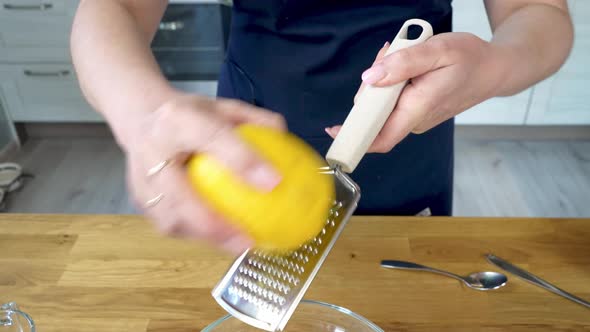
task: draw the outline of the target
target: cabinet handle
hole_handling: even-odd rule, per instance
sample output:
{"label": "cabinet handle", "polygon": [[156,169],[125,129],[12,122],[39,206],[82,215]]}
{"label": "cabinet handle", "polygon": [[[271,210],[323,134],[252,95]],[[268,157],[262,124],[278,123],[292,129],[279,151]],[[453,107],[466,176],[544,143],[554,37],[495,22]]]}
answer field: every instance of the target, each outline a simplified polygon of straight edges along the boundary
{"label": "cabinet handle", "polygon": [[24,74],[25,76],[34,77],[64,77],[70,75],[70,70],[49,71],[42,71],[24,70]]}
{"label": "cabinet handle", "polygon": [[159,25],[159,30],[164,31],[175,31],[184,29],[184,22],[180,21],[172,21],[170,22],[161,22]]}
{"label": "cabinet handle", "polygon": [[3,8],[7,10],[36,10],[41,11],[48,10],[53,8],[53,4],[49,3],[44,3],[36,5],[21,5],[13,4],[5,3],[7,4],[3,4]]}

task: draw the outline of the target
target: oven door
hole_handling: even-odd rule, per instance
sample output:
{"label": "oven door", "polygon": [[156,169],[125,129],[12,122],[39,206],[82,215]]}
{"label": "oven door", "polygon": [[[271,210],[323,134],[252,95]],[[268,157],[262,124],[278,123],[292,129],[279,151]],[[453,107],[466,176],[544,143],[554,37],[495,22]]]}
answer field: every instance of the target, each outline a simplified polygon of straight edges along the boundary
{"label": "oven door", "polygon": [[181,1],[171,1],[165,13],[152,43],[152,51],[163,73],[174,86],[185,91],[210,96],[216,96],[218,74],[225,56],[231,17],[231,2],[220,0],[183,0]]}

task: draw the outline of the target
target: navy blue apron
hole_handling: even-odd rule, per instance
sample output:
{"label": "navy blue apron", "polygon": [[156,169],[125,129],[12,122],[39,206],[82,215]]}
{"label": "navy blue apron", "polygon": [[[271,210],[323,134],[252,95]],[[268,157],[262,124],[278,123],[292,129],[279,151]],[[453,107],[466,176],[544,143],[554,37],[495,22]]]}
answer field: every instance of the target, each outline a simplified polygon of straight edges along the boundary
{"label": "navy blue apron", "polygon": [[[284,114],[290,131],[306,140],[324,156],[332,140],[324,131],[325,127],[341,124],[352,106],[354,96],[361,82],[360,74],[371,65],[376,54],[386,41],[391,41],[408,18],[420,18],[432,23],[435,33],[452,31],[452,9],[450,0],[431,0],[425,1],[402,0],[235,0],[227,56],[220,74],[218,96],[238,99]],[[355,214],[372,215],[413,215],[429,207],[433,215],[450,215],[452,206],[454,120],[450,120],[423,134],[408,136],[388,154],[367,154],[351,176],[361,186],[361,201]]]}

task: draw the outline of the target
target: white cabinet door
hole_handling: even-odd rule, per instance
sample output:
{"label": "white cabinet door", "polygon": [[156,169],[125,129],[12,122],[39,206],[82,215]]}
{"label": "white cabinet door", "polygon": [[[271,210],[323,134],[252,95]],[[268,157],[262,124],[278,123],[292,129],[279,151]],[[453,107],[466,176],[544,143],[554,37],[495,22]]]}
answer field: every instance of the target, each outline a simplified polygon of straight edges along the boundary
{"label": "white cabinet door", "polygon": [[70,31],[74,15],[77,8],[78,0],[0,0],[0,61],[7,62],[52,61],[62,62],[70,60],[69,47],[69,41]]}
{"label": "white cabinet door", "polygon": [[575,40],[572,52],[568,60],[558,73],[540,83],[536,87],[526,124],[535,125],[586,125],[590,124],[590,69],[590,12],[590,1],[585,0],[569,1],[575,27]]}
{"label": "white cabinet door", "polygon": [[101,117],[88,105],[83,97],[71,64],[28,64],[26,65],[0,65],[0,94],[5,98],[7,110],[14,121],[33,122],[93,122],[102,121]]}
{"label": "white cabinet door", "polygon": [[[494,98],[477,105],[456,117],[456,124],[475,124],[504,125],[520,125],[524,124],[528,105],[531,94],[531,88],[519,94],[509,97]],[[469,32],[474,34],[485,40],[490,40],[492,35],[484,5],[483,0],[453,0],[454,14],[454,31],[463,32]]]}

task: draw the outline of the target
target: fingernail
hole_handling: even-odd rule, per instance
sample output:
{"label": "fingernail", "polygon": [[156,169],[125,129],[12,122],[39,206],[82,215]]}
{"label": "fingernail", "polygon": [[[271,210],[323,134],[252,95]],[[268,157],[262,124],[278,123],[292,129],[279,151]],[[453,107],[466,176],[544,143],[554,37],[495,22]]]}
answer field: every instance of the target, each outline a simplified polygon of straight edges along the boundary
{"label": "fingernail", "polygon": [[365,83],[369,84],[373,84],[378,82],[384,78],[385,78],[386,74],[385,70],[380,66],[373,66],[365,71],[362,75],[362,79]]}
{"label": "fingernail", "polygon": [[281,176],[273,169],[264,165],[255,167],[247,172],[246,176],[247,180],[256,186],[264,190],[270,191],[276,187],[281,181]]}
{"label": "fingernail", "polygon": [[236,235],[223,242],[221,246],[224,249],[228,251],[236,254],[240,254],[244,251],[251,247],[252,247],[253,243],[251,240],[241,235]]}
{"label": "fingernail", "polygon": [[331,129],[330,127],[326,127],[325,130],[326,133],[330,136],[332,136]]}
{"label": "fingernail", "polygon": [[383,46],[383,48],[388,47],[390,45],[388,41],[386,41]]}

